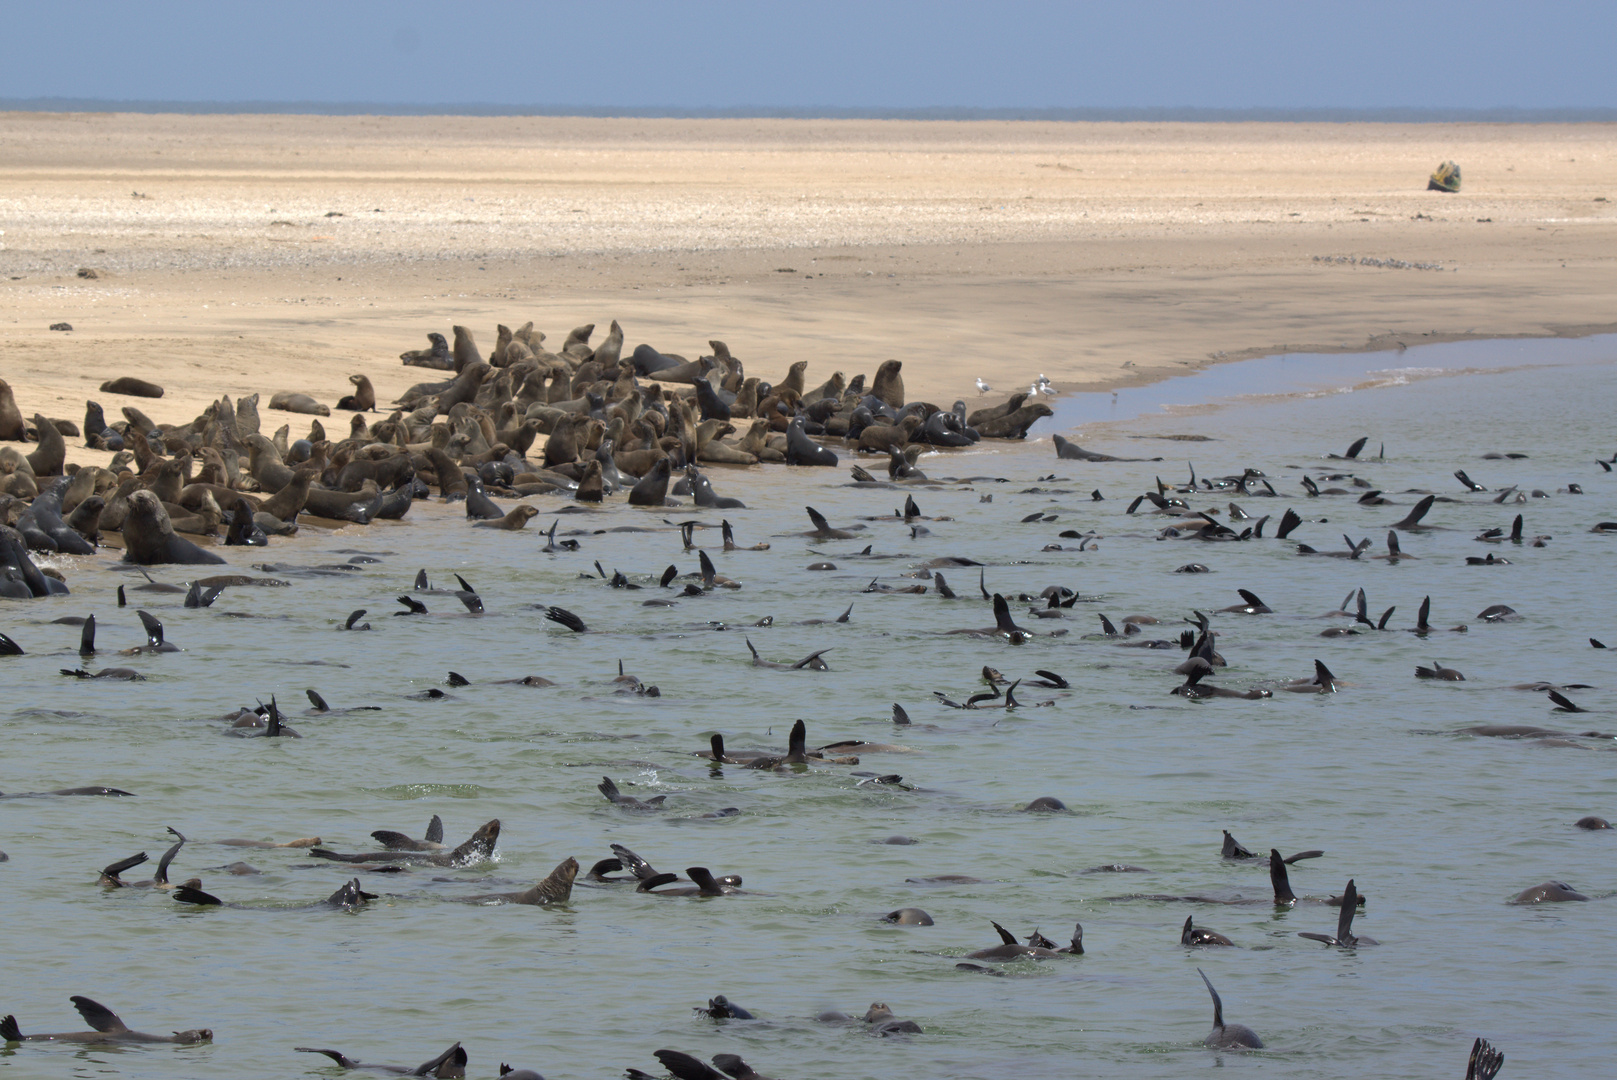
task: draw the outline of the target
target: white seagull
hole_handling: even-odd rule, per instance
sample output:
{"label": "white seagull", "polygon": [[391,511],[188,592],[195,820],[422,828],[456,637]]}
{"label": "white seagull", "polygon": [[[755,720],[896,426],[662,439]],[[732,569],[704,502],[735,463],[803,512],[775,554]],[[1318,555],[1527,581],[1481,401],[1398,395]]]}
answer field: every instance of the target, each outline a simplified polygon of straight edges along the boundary
{"label": "white seagull", "polygon": [[976,385],[980,394],[990,392],[993,388],[980,377],[976,379]]}

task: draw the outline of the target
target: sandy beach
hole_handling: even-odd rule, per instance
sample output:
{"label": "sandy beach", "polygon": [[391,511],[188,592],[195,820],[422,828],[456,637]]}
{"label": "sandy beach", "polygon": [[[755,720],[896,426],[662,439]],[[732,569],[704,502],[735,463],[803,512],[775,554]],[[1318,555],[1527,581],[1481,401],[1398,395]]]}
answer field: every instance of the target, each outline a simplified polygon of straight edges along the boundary
{"label": "sandy beach", "polygon": [[[717,338],[766,379],[807,358],[810,383],[899,358],[911,398],[976,400],[975,377],[1008,391],[1046,373],[1062,391],[1139,383],[1223,360],[1284,350],[1359,350],[1470,336],[1576,335],[1617,326],[1617,128],[1608,125],[1094,124],[980,122],[0,114],[1,369],[24,409],[77,420],[103,380],[130,373],[164,384],[169,394],[147,410],[163,421],[189,418],[217,395],[299,389],[333,405],[353,372],[370,374],[384,402],[420,376],[396,357],[459,322],[491,348],[496,324],[532,321],[557,343],[577,324],[621,322],[628,340],[695,357]],[[1445,158],[1462,164],[1465,188],[1457,196],[1424,190],[1428,173]]]}

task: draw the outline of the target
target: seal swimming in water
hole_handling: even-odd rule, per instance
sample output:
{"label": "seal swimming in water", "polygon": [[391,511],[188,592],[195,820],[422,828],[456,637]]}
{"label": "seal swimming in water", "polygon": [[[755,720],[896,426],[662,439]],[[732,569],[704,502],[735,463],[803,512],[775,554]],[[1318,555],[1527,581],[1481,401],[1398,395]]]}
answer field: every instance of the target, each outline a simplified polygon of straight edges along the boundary
{"label": "seal swimming in water", "polygon": [[[330,896],[316,902],[282,910],[316,910],[328,908],[349,911],[357,910],[378,896],[363,891],[357,877],[346,882]],[[200,881],[194,880],[175,888],[173,896],[176,902],[208,907],[250,908],[249,905],[228,903],[200,889]],[[233,864],[240,867],[247,864]]]}
{"label": "seal swimming in water", "polygon": [[647,812],[660,811],[667,795],[659,795],[643,801],[632,796],[623,795],[614,781],[608,776],[603,776],[601,783],[597,785],[603,796],[612,804],[628,810]]}
{"label": "seal swimming in water", "polygon": [[1190,946],[1202,946],[1206,945],[1221,946],[1233,946],[1233,942],[1225,936],[1214,931],[1195,927],[1193,921],[1193,916],[1187,916],[1181,932],[1181,945]]}
{"label": "seal swimming in water", "polygon": [[520,892],[485,894],[464,898],[463,902],[469,903],[488,904],[496,903],[541,906],[566,903],[570,898],[573,885],[580,868],[576,858],[570,857],[555,867],[549,875],[531,888]]}
{"label": "seal swimming in water", "polygon": [[1375,939],[1355,936],[1351,929],[1353,920],[1356,913],[1358,895],[1354,881],[1350,879],[1345,888],[1341,898],[1339,919],[1336,935],[1332,936],[1310,932],[1299,932],[1298,936],[1323,943],[1330,946],[1352,949],[1360,945],[1375,945],[1380,944]]}
{"label": "seal swimming in water", "polygon": [[464,1077],[467,1055],[459,1041],[438,1056],[416,1067],[399,1066],[358,1062],[335,1050],[306,1047],[295,1047],[294,1051],[326,1055],[343,1069],[372,1071],[409,1076],[432,1077],[442,1080],[457,1080]]}
{"label": "seal swimming in water", "polygon": [[145,1044],[168,1043],[187,1045],[212,1042],[213,1032],[206,1028],[178,1031],[166,1036],[149,1034],[130,1030],[118,1016],[109,1009],[87,997],[75,995],[69,999],[93,1031],[23,1035],[14,1016],[9,1014],[0,1019],[0,1037],[9,1042],[36,1041],[52,1041],[94,1044]]}
{"label": "seal swimming in water", "polygon": [[446,867],[464,866],[476,861],[490,857],[499,837],[501,826],[499,819],[493,819],[482,826],[466,841],[451,851],[433,852],[405,851],[391,851],[345,854],[314,847],[310,852],[313,857],[350,863],[422,863]]}
{"label": "seal swimming in water", "polygon": [[370,835],[387,849],[397,851],[438,851],[444,849],[443,838],[443,824],[441,818],[435,814],[430,820],[422,840],[417,840],[399,832],[388,830],[374,830]]}
{"label": "seal swimming in water", "polygon": [[919,908],[911,907],[904,907],[888,913],[882,917],[882,921],[899,925],[915,925],[928,926],[936,924],[930,914]]}
{"label": "seal swimming in water", "polygon": [[1211,996],[1214,1008],[1213,1029],[1203,1041],[1204,1046],[1226,1049],[1262,1049],[1263,1042],[1252,1029],[1240,1024],[1226,1024],[1223,1018],[1222,1002],[1220,996],[1203,971],[1198,968],[1198,973],[1202,978]]}
{"label": "seal swimming in water", "polygon": [[1514,905],[1531,905],[1549,902],[1568,902],[1587,901],[1591,898],[1579,892],[1564,882],[1551,880],[1525,890],[1508,902]]}

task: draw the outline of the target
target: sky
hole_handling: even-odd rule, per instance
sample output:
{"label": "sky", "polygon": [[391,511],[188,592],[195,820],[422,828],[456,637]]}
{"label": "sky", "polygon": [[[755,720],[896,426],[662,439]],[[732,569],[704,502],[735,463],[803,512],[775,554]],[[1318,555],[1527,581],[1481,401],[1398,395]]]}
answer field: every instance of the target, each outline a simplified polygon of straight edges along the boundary
{"label": "sky", "polygon": [[1617,3],[1580,0],[1427,2],[1271,0],[1121,0],[1117,2],[812,0],[513,2],[509,0],[279,0],[257,3],[0,0],[6,47],[0,70],[0,98],[155,102],[358,103],[579,110],[916,109],[1533,110],[1617,108]]}

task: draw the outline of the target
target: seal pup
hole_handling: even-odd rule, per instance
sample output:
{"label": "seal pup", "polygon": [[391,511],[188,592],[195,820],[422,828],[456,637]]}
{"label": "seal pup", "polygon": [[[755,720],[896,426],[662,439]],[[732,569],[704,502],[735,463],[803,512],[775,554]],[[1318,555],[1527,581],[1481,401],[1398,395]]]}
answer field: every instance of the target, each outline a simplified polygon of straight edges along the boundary
{"label": "seal pup", "polygon": [[1203,971],[1198,968],[1198,973],[1202,978],[1211,996],[1214,1008],[1213,1029],[1203,1041],[1204,1046],[1225,1049],[1259,1049],[1263,1047],[1262,1041],[1252,1029],[1240,1024],[1226,1024],[1223,1018],[1222,1002],[1220,996]]}
{"label": "seal pup", "polygon": [[1194,927],[1193,916],[1187,916],[1182,928],[1180,943],[1185,946],[1233,946],[1233,942],[1224,935],[1208,929]]}
{"label": "seal pup", "polygon": [[1351,929],[1353,920],[1356,913],[1358,896],[1354,881],[1350,879],[1346,886],[1342,895],[1336,936],[1332,936],[1310,932],[1299,932],[1298,936],[1317,941],[1329,946],[1353,949],[1360,945],[1375,945],[1380,944],[1375,939],[1355,936]]}
{"label": "seal pup", "polygon": [[447,1080],[464,1077],[467,1055],[459,1041],[435,1058],[415,1067],[362,1063],[354,1060],[335,1050],[295,1046],[294,1051],[321,1054],[327,1056],[343,1069],[383,1072],[397,1075],[431,1077]]}
{"label": "seal pup", "polygon": [[9,1042],[36,1041],[55,1041],[94,1044],[116,1043],[129,1044],[147,1044],[166,1043],[189,1045],[212,1042],[213,1032],[205,1028],[174,1032],[170,1035],[155,1035],[130,1030],[118,1016],[105,1006],[86,997],[75,995],[69,999],[93,1031],[22,1035],[14,1015],[9,1014],[0,1019],[0,1037]]}
{"label": "seal pup", "polygon": [[1530,905],[1548,902],[1566,902],[1589,901],[1590,897],[1579,892],[1564,882],[1552,880],[1525,890],[1508,902],[1514,905]]}
{"label": "seal pup", "polygon": [[548,876],[529,889],[520,892],[487,894],[464,898],[465,903],[492,904],[513,904],[533,906],[545,906],[566,903],[570,898],[573,885],[580,868],[576,858],[569,857],[554,868]]}

